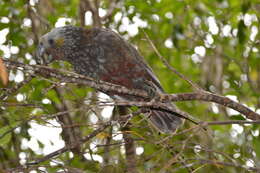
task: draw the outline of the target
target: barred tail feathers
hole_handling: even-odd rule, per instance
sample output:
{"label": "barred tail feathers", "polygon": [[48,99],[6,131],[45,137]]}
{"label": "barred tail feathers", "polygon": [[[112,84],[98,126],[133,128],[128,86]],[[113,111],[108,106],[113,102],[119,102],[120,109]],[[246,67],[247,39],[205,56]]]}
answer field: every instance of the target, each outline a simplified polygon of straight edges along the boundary
{"label": "barred tail feathers", "polygon": [[175,116],[173,113],[169,113],[164,111],[156,110],[151,110],[151,114],[149,115],[149,119],[153,126],[163,133],[174,133],[177,129],[182,123],[182,119],[177,115],[179,115],[177,112]]}

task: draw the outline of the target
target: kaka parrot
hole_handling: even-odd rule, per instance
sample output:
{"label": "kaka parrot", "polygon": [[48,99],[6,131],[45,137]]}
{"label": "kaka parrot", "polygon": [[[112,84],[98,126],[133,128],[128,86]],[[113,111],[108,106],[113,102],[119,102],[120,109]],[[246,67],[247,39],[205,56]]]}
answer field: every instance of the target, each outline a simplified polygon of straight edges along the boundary
{"label": "kaka parrot", "polygon": [[[145,62],[143,58],[135,48],[120,36],[120,35],[109,29],[99,28],[93,28],[89,29],[73,26],[66,26],[60,27],[54,29],[40,38],[38,49],[38,58],[43,58],[46,53],[48,57],[47,61],[50,62],[53,60],[62,60],[71,63],[76,73],[96,79],[123,86],[129,89],[138,89],[146,91],[148,93],[164,93],[162,86],[150,67]],[[180,112],[173,104],[169,103],[168,106],[173,112],[164,112],[166,111],[151,108],[148,118],[151,123],[160,131],[164,133],[173,133],[182,123]],[[116,94],[106,93],[114,99],[121,99],[129,101],[141,101],[134,96],[114,95]]]}

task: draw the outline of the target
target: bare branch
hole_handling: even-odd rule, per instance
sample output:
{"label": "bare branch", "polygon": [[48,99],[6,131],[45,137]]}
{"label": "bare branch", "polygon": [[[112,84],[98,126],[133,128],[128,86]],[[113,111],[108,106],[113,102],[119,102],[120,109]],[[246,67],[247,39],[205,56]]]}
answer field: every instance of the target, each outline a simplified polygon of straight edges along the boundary
{"label": "bare branch", "polygon": [[[54,114],[44,114],[40,116],[36,115],[37,116],[32,116],[26,119],[22,119],[20,123],[19,123],[15,126],[11,126],[10,129],[6,131],[1,134],[0,135],[0,139],[2,138],[6,135],[14,131],[16,128],[20,127],[25,124],[34,119],[37,119],[45,117],[46,118],[53,118],[57,117],[62,116],[70,112],[71,111],[61,111],[63,112],[58,112]],[[76,111],[80,109],[74,109],[76,110],[70,110],[72,111]]]}
{"label": "bare branch", "polygon": [[79,143],[81,136],[80,129],[79,131],[78,127],[72,126],[73,122],[72,118],[72,112],[73,108],[71,107],[69,102],[64,97],[64,91],[61,89],[63,88],[55,87],[54,89],[61,103],[60,104],[54,103],[53,104],[57,110],[61,111],[59,112],[67,111],[67,113],[61,116],[58,116],[57,119],[61,125],[62,129],[62,133],[61,133],[66,145],[69,147],[70,146],[76,146],[78,147],[74,147],[72,151],[73,153],[78,155],[83,158],[80,151],[81,149]]}
{"label": "bare branch", "polygon": [[5,100],[8,96],[13,94],[15,93],[22,87],[28,83],[33,79],[33,75],[29,75],[29,76],[25,78],[25,80],[20,83],[19,83],[15,85],[11,88],[4,89],[4,91],[0,96],[0,100]]}
{"label": "bare branch", "polygon": [[227,107],[231,108],[243,114],[249,119],[256,120],[260,119],[260,115],[243,105],[232,100],[227,97],[222,96],[207,92],[202,92],[198,93],[188,93],[176,94],[166,95],[162,95],[161,100],[162,101],[183,101],[200,100],[210,102],[214,102],[224,106]]}
{"label": "bare branch", "polygon": [[117,6],[117,4],[118,0],[110,0],[110,2],[107,12],[105,16],[101,17],[101,20],[104,21],[112,16],[112,15],[114,11]]}
{"label": "bare branch", "polygon": [[[58,150],[47,155],[42,158],[40,158],[32,162],[29,162],[26,164],[27,166],[39,164],[40,163],[55,157],[55,156],[59,155],[63,153],[71,150],[75,148],[73,147],[77,147],[77,145],[73,146],[66,146]],[[111,124],[110,120],[109,122],[104,123],[102,126],[95,130],[91,133],[88,135],[84,137],[80,140],[79,145],[83,145],[81,144],[85,143],[96,136],[97,135],[104,130],[109,126],[111,125]]]}
{"label": "bare branch", "polygon": [[203,122],[203,125],[207,126],[212,125],[223,125],[238,124],[242,125],[245,124],[260,124],[260,120],[249,121],[245,120],[230,120],[228,121],[219,121],[207,122]]}
{"label": "bare branch", "polygon": [[[26,71],[33,71],[45,77],[53,77],[67,83],[76,83],[86,85],[96,89],[103,92],[108,93],[130,95],[136,96],[138,98],[142,98],[149,99],[148,95],[145,91],[134,89],[129,89],[125,87],[117,85],[102,81],[98,81],[82,75],[76,74],[72,72],[63,71],[55,69],[50,68],[45,66],[33,65],[29,65],[13,61],[8,60],[4,60],[7,66],[11,68],[22,68]],[[161,102],[165,102],[174,101],[174,102],[181,101],[185,101],[200,100],[210,102],[214,102],[219,104],[233,109],[245,115],[249,119],[256,120],[260,119],[260,115],[241,104],[234,101],[226,97],[210,93],[205,91],[202,91],[198,93],[192,93],[170,94],[162,94],[158,97],[149,102],[133,102],[119,103],[117,104],[123,106],[130,105],[134,105],[140,107],[145,107],[160,108],[167,111],[171,111]],[[189,119],[189,116],[183,116],[183,118]]]}
{"label": "bare branch", "polygon": [[[137,169],[136,168],[137,163],[136,162],[135,145],[134,140],[131,134],[130,132],[129,134],[130,128],[130,123],[129,121],[126,125],[125,122],[120,122],[121,129],[123,133],[124,145],[126,153],[125,152],[126,158],[126,168],[128,173],[138,173]],[[119,105],[118,110],[118,112],[119,116],[128,114],[127,113],[127,108],[125,107],[120,107]]]}
{"label": "bare branch", "polygon": [[247,167],[242,165],[234,164],[236,163],[224,162],[216,160],[212,160],[200,159],[196,158],[194,159],[187,159],[187,161],[191,160],[196,162],[200,164],[207,164],[216,165],[216,166],[218,165],[227,166],[240,168],[250,171],[260,171],[260,168],[254,167]]}
{"label": "bare branch", "polygon": [[154,44],[145,31],[143,31],[147,40],[148,40],[151,46],[152,47],[159,58],[167,68],[174,72],[174,73],[182,79],[189,83],[190,85],[198,91],[204,90],[202,88],[195,83],[193,82],[185,76],[179,72],[173,67],[169,64],[167,60],[162,56]]}
{"label": "bare branch", "polygon": [[0,105],[6,107],[29,107],[33,108],[31,107],[36,108],[44,108],[42,106],[32,103],[20,103],[10,102],[6,102],[0,101]]}
{"label": "bare branch", "polygon": [[148,95],[145,91],[141,90],[129,90],[128,88],[121,86],[98,80],[93,79],[82,75],[67,71],[54,69],[46,66],[34,65],[30,65],[17,62],[16,61],[4,60],[5,63],[8,67],[17,69],[17,68],[21,70],[33,72],[42,76],[47,77],[52,77],[61,80],[62,82],[73,83],[83,84],[96,89],[103,92],[114,92],[118,94],[134,95],[143,98],[149,98]]}

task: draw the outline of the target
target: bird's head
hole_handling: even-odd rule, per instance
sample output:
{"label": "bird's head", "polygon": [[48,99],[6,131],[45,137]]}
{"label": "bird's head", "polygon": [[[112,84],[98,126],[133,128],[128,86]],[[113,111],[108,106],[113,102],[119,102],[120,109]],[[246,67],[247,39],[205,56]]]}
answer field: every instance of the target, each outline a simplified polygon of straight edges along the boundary
{"label": "bird's head", "polygon": [[80,37],[81,39],[82,28],[68,25],[69,26],[59,27],[54,29],[42,36],[39,41],[38,49],[37,53],[37,57],[40,62],[50,63],[54,60],[66,60],[70,55],[73,51],[72,52],[73,48],[77,47],[79,43]]}

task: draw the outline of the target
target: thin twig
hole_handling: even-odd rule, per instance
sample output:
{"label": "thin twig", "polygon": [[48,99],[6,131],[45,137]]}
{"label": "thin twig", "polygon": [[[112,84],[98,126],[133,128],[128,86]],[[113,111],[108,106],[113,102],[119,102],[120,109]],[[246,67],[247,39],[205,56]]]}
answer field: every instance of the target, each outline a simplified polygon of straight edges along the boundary
{"label": "thin twig", "polygon": [[187,161],[191,160],[199,163],[200,164],[209,164],[217,166],[218,165],[227,166],[240,168],[250,171],[248,170],[253,171],[260,171],[260,168],[254,167],[249,167],[238,164],[236,164],[228,162],[224,162],[216,160],[211,160],[201,159],[195,158],[193,159],[186,159]]}
{"label": "thin twig", "polygon": [[6,107],[27,107],[40,108],[44,108],[41,106],[36,104],[30,103],[20,103],[6,102],[0,101],[0,105]]}
{"label": "thin twig", "polygon": [[112,16],[112,15],[114,11],[117,6],[117,4],[119,0],[111,0],[111,3],[110,1],[109,6],[107,12],[105,16],[101,17],[101,20],[104,21]]}
{"label": "thin twig", "polygon": [[1,96],[0,94],[0,100],[4,100],[9,96],[15,94],[18,90],[31,81],[34,77],[33,75],[29,75],[29,76],[25,78],[25,80],[20,83],[19,83],[15,85],[11,88],[5,89],[3,93],[2,94]]}
{"label": "thin twig", "polygon": [[227,121],[220,121],[206,122],[202,122],[203,127],[204,126],[217,125],[223,125],[238,124],[242,124],[240,125],[245,124],[260,124],[260,120],[249,121],[245,120],[231,120]]}
{"label": "thin twig", "polygon": [[[60,112],[53,114],[45,114],[40,116],[38,115],[32,116],[26,119],[21,121],[21,122],[16,125],[12,127],[11,125],[10,128],[10,129],[1,134],[0,135],[0,139],[2,138],[9,133],[13,132],[16,128],[20,127],[25,124],[34,119],[36,119],[44,117],[52,118],[56,117],[61,116],[68,113],[68,111],[62,111],[64,112]],[[74,109],[76,110],[70,110],[72,111],[76,111],[79,109]]]}
{"label": "thin twig", "polygon": [[[128,133],[129,130],[130,132],[130,123],[127,121],[125,121],[129,123],[125,124],[125,122],[121,122],[120,124],[123,135],[123,138],[125,143],[124,147],[125,147],[126,167],[127,172],[130,173],[138,173],[137,168],[136,170],[137,164],[136,159],[135,148],[136,150],[135,145],[133,137],[131,133]],[[127,114],[127,107],[118,107],[118,112],[119,116]]]}
{"label": "thin twig", "polygon": [[[26,163],[27,166],[35,165],[50,159],[55,157],[56,156],[68,151],[72,150],[74,147],[78,147],[76,146],[69,146],[71,147],[66,146],[49,154],[41,158],[34,160],[36,161]],[[84,142],[85,143],[96,136],[97,135],[109,126],[111,125],[111,124],[110,120],[109,122],[104,123],[102,126],[95,130],[91,133],[88,135],[84,137],[83,136],[79,143],[81,146]]]}
{"label": "thin twig", "polygon": [[143,30],[144,33],[146,38],[149,42],[151,46],[152,47],[159,58],[168,69],[169,69],[182,79],[189,83],[192,87],[198,91],[204,90],[202,88],[195,83],[193,82],[181,73],[177,71],[174,67],[171,66],[168,62],[160,53],[152,41],[149,37],[147,33]]}

